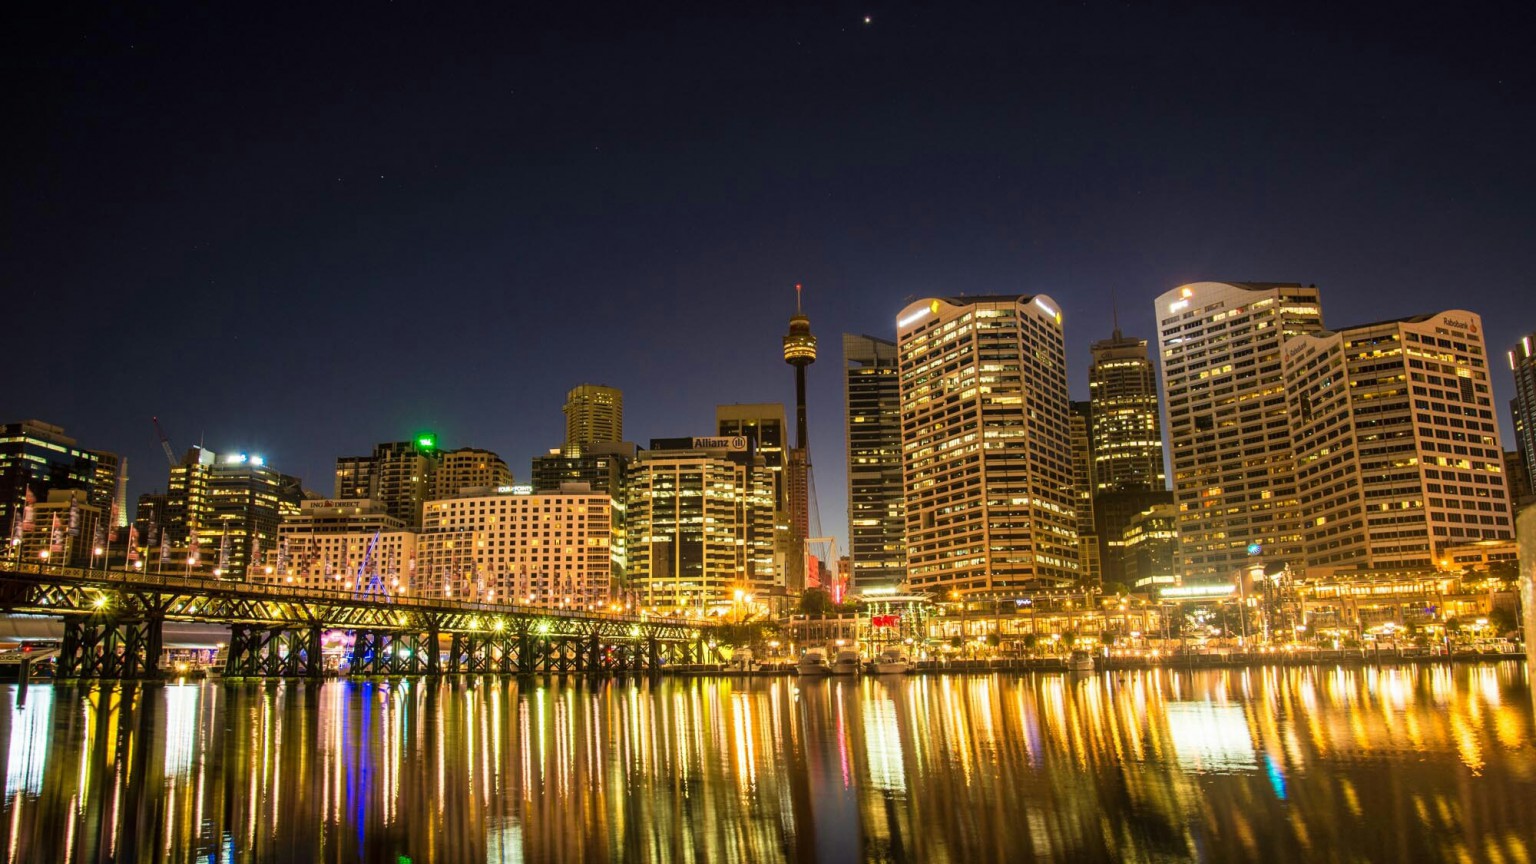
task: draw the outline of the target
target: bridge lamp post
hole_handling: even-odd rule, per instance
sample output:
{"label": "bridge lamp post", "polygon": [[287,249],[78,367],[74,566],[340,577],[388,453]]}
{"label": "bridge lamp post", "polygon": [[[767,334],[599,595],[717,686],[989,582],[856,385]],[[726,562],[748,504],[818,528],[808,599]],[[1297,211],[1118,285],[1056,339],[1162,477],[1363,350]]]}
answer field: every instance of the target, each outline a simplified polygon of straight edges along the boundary
{"label": "bridge lamp post", "polygon": [[47,564],[50,556],[50,550],[44,549],[39,553],[40,557],[39,571],[41,572]]}
{"label": "bridge lamp post", "polygon": [[[100,546],[94,546],[92,554],[92,569],[94,569],[96,563],[96,559],[103,557],[104,549]],[[105,573],[105,563],[103,560],[103,570]]]}

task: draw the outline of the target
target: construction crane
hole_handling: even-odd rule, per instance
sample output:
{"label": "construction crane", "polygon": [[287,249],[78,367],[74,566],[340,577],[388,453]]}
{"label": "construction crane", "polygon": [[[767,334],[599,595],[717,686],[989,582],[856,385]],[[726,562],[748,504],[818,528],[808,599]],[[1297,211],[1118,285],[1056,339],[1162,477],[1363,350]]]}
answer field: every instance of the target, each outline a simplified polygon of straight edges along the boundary
{"label": "construction crane", "polygon": [[169,465],[174,468],[177,463],[172,447],[167,436],[158,420],[157,416],[152,417],[153,424],[163,451]]}

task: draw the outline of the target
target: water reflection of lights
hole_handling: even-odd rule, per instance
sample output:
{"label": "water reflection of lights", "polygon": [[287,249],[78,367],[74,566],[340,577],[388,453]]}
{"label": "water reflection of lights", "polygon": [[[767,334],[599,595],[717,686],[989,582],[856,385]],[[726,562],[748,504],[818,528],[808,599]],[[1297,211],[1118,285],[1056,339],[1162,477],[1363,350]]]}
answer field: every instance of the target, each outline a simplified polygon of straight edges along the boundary
{"label": "water reflection of lights", "polygon": [[188,774],[194,760],[199,720],[198,716],[201,687],[190,684],[167,685],[164,689],[165,708],[164,757],[163,771],[167,778],[179,779]]}
{"label": "water reflection of lights", "polygon": [[[187,860],[510,860],[769,860],[825,858],[828,851],[913,860],[986,860],[1000,849],[1056,860],[1177,858],[1306,860],[1328,850],[1342,858],[1367,858],[1382,848],[1410,848],[1432,858],[1530,860],[1523,804],[1536,792],[1536,757],[1523,669],[1509,664],[1448,669],[1275,669],[1250,672],[1123,672],[1072,680],[1056,675],[995,675],[819,682],[801,691],[792,681],[683,679],[597,683],[456,677],[441,682],[200,684],[185,688],[52,690],[51,723],[0,710],[0,734],[7,736],[9,856],[12,861],[97,860],[116,848],[119,858]],[[44,713],[41,687],[26,710]],[[154,832],[127,831],[130,819]]]}
{"label": "water reflection of lights", "polygon": [[52,714],[53,690],[48,685],[29,688],[26,705],[18,704],[15,697],[11,696],[10,726],[4,798],[8,801],[18,793],[37,795],[41,788],[47,755]]}
{"label": "water reflection of lights", "polygon": [[1257,767],[1255,749],[1242,707],[1205,702],[1172,702],[1165,705],[1165,714],[1171,739],[1178,762],[1187,768],[1202,772],[1251,770]]}
{"label": "water reflection of lights", "polygon": [[904,792],[906,788],[905,771],[902,754],[902,743],[895,702],[885,695],[871,695],[864,700],[862,723],[871,782],[874,788],[896,792]]}

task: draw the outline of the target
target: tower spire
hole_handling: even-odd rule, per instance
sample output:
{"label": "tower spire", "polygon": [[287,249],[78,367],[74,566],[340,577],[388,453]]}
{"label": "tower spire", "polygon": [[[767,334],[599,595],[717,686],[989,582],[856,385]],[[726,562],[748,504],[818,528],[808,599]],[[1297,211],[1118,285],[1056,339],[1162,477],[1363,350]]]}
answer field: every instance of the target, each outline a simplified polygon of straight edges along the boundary
{"label": "tower spire", "polygon": [[795,283],[796,301],[796,314],[803,314],[801,302],[802,290],[802,283]]}
{"label": "tower spire", "polygon": [[1117,340],[1122,338],[1121,332],[1118,321],[1118,309],[1114,289],[1111,289],[1111,306],[1113,325],[1113,338]]}

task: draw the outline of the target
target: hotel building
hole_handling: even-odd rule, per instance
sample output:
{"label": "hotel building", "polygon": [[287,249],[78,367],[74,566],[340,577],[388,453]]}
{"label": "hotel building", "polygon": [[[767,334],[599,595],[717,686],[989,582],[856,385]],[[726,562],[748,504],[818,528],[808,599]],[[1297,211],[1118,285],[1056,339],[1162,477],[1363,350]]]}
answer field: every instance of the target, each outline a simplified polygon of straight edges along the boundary
{"label": "hotel building", "polygon": [[1310,570],[1369,567],[1434,568],[1446,547],[1514,537],[1481,320],[1475,313],[1453,310],[1292,338],[1284,347],[1284,373],[1291,418],[1305,563]]}
{"label": "hotel building", "polygon": [[593,492],[585,484],[547,493],[498,492],[478,493],[426,502],[422,529],[417,541],[416,592],[424,596],[571,608],[595,608],[610,604],[613,567],[611,536],[612,501],[606,492]]}

